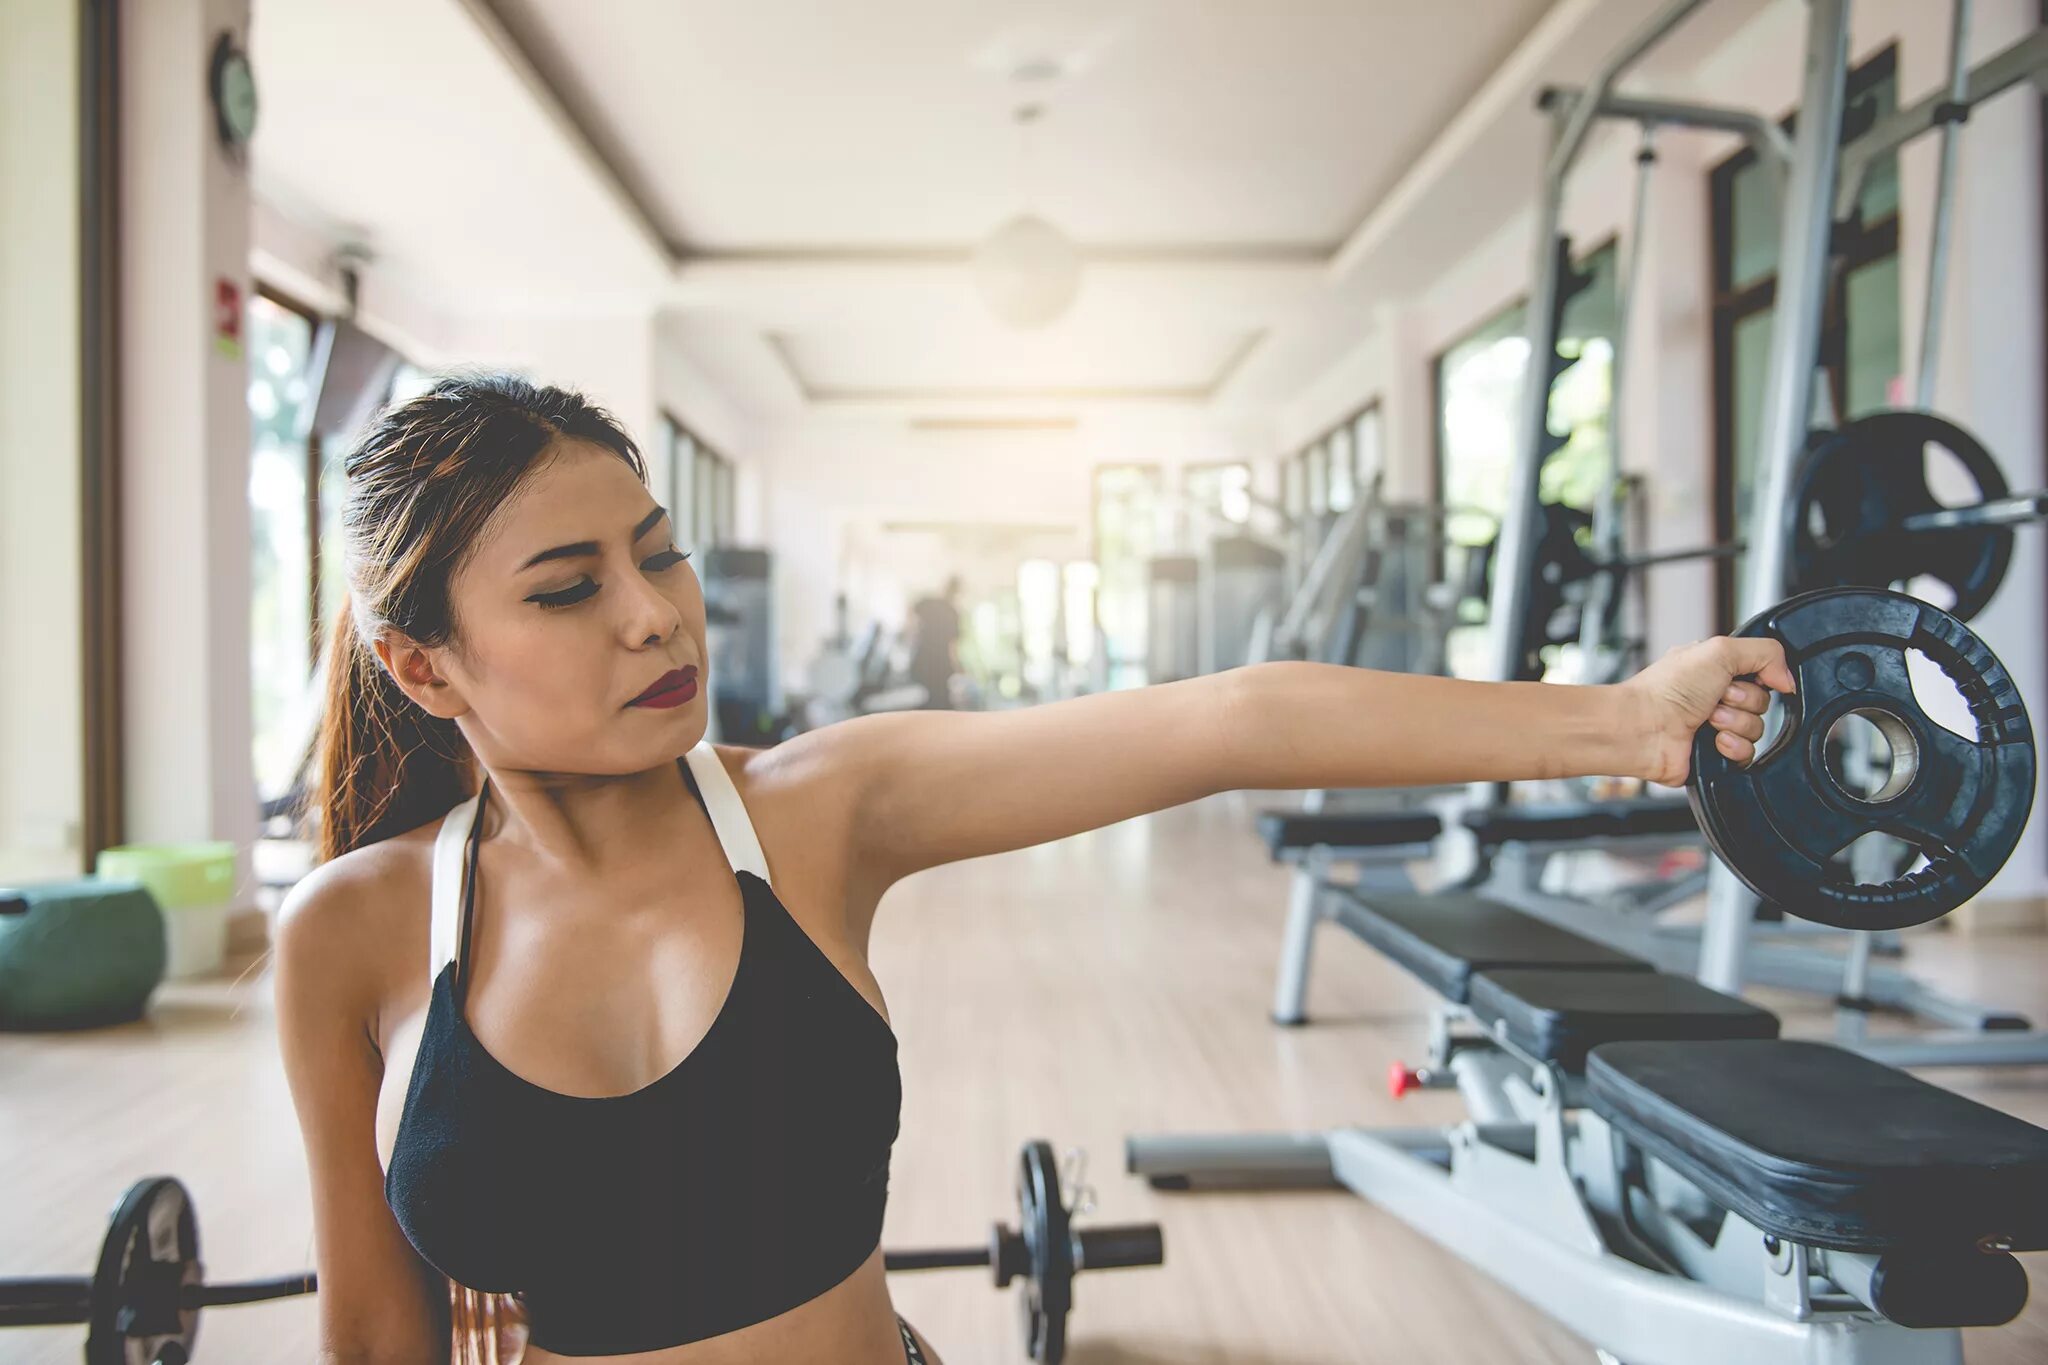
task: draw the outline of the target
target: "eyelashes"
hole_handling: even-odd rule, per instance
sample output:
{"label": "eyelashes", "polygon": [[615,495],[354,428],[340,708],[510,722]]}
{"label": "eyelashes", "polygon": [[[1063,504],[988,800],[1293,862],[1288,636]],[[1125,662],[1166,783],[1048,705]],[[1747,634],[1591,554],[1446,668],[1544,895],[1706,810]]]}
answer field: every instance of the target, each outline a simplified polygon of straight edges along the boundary
{"label": "eyelashes", "polygon": [[[545,609],[559,609],[569,607],[588,599],[598,591],[599,585],[588,577],[570,588],[555,592],[535,594],[526,599]],[[656,572],[667,570],[689,559],[691,554],[672,548],[647,560],[643,567]]]}

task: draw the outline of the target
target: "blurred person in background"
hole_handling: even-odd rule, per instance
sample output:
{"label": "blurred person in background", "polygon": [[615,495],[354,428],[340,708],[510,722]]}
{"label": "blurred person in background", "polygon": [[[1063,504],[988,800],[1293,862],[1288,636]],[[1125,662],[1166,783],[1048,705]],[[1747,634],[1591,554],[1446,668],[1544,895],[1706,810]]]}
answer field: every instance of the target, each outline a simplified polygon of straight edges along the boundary
{"label": "blurred person in background", "polygon": [[912,681],[925,688],[927,695],[923,709],[952,709],[952,680],[959,670],[958,647],[961,626],[958,601],[961,585],[957,574],[948,577],[942,596],[922,598],[913,605],[911,615],[912,651],[908,671]]}

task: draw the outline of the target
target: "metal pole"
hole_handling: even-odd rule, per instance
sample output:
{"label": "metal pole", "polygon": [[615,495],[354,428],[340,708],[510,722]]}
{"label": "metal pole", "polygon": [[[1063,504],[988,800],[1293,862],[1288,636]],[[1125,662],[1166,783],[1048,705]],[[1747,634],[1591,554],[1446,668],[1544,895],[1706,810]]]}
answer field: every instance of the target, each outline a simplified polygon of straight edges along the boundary
{"label": "metal pole", "polygon": [[1951,33],[1950,110],[1941,125],[1937,177],[1915,394],[1916,405],[1924,410],[1932,409],[1938,361],[1942,308],[1945,295],[1957,157],[1958,121],[1968,89],[1967,45],[1971,0],[1953,0]]}
{"label": "metal pole", "polygon": [[[1502,681],[1515,676],[1533,572],[1540,467],[1549,396],[1549,358],[1555,345],[1552,321],[1559,282],[1554,262],[1565,182],[1599,108],[1617,78],[1696,9],[1703,0],[1674,0],[1639,29],[1598,68],[1583,90],[1565,98],[1561,121],[1553,117],[1553,141],[1540,178],[1526,331],[1529,353],[1521,397],[1521,410],[1494,567],[1494,583],[1489,603],[1490,651],[1487,676]],[[1493,784],[1477,784],[1473,794],[1480,804],[1491,804],[1499,793]]]}
{"label": "metal pole", "polygon": [[1582,98],[1574,102],[1561,143],[1557,177],[1560,181],[1575,158],[1590,124],[1609,95],[1614,82],[1699,7],[1703,0],[1675,0],[1631,36],[1628,42],[1611,54],[1587,82]]}
{"label": "metal pole", "polygon": [[[1550,355],[1556,343],[1551,324],[1559,281],[1553,265],[1565,182],[1601,103],[1618,77],[1698,7],[1702,0],[1674,0],[1642,27],[1596,71],[1583,90],[1568,99],[1561,121],[1552,119],[1553,142],[1540,178],[1526,332],[1530,346],[1521,399],[1515,458],[1511,467],[1495,562],[1489,613],[1491,650],[1487,676],[1502,681],[1515,676],[1533,569],[1542,439],[1548,413]],[[1491,804],[1498,792],[1492,784],[1477,784],[1473,794],[1481,804]]]}
{"label": "metal pole", "polygon": [[[1735,107],[1611,93],[1601,100],[1595,114],[1596,118],[1632,121],[1642,125],[1668,126],[1739,133],[1781,175],[1792,156],[1791,140],[1776,123],[1756,112]],[[1555,100],[1574,98],[1578,92],[1566,87],[1551,87],[1545,97]]]}
{"label": "metal pole", "polygon": [[[1742,592],[1742,617],[1757,614],[1784,598],[1789,547],[1782,523],[1798,459],[1804,449],[1812,408],[1816,363],[1828,275],[1833,196],[1847,71],[1848,0],[1809,0],[1806,69],[1780,240],[1777,299],[1758,437],[1761,466],[1751,511],[1751,546]],[[1740,991],[1743,961],[1757,900],[1718,859],[1711,870],[1708,913],[1702,939],[1699,980],[1717,990]]]}
{"label": "metal pole", "polygon": [[[1656,160],[1653,125],[1645,125],[1636,159],[1637,171],[1626,256],[1617,295],[1610,380],[1607,456],[1600,493],[1593,509],[1593,538],[1598,558],[1609,562],[1619,559],[1625,551],[1622,523],[1622,428],[1631,316],[1640,284],[1649,187]],[[1590,683],[1610,682],[1623,663],[1619,657],[1604,660],[1599,653],[1607,635],[1609,617],[1617,612],[1623,588],[1617,575],[1601,574],[1589,586],[1580,632],[1580,649],[1587,666],[1581,680]]]}
{"label": "metal pole", "polygon": [[[1547,158],[1541,176],[1529,295],[1525,307],[1527,353],[1515,432],[1516,448],[1504,500],[1490,594],[1488,678],[1503,681],[1516,677],[1533,575],[1542,439],[1547,423],[1550,382],[1550,360],[1556,341],[1553,324],[1559,281],[1557,249],[1565,174],[1568,128],[1595,96],[1591,90],[1580,96],[1562,126],[1553,120],[1554,154]],[[1473,794],[1484,804],[1492,804],[1493,784],[1480,784]]]}
{"label": "metal pole", "polygon": [[[1836,195],[1837,216],[1845,216],[1854,207],[1872,162],[1935,127],[1943,106],[1951,101],[1945,88],[1879,119],[1876,124],[1845,148]],[[2023,81],[2041,83],[2048,74],[2048,26],[2043,26],[1990,57],[1967,74],[1964,101],[1970,109]]]}

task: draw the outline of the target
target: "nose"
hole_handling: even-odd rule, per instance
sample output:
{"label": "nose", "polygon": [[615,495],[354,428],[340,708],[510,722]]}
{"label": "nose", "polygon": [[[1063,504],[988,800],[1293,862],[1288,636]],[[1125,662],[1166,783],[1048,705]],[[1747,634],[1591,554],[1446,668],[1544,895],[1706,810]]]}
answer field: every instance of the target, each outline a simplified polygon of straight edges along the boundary
{"label": "nose", "polygon": [[624,630],[627,638],[642,646],[657,645],[671,637],[681,626],[682,616],[678,607],[658,586],[639,573],[628,575],[630,587],[624,599]]}

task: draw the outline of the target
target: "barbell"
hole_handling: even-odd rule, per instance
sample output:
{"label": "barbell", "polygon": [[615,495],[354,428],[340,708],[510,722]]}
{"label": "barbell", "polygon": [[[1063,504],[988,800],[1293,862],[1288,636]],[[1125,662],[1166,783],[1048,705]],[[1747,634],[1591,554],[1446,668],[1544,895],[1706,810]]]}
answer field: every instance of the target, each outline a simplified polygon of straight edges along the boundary
{"label": "barbell", "polygon": [[[311,1270],[271,1279],[220,1284],[204,1283],[196,1210],[188,1189],[174,1176],[154,1176],[135,1181],[115,1205],[94,1275],[0,1279],[0,1327],[86,1324],[85,1365],[190,1365],[202,1309],[317,1293],[317,1277]],[[1067,1202],[1051,1143],[1036,1139],[1023,1145],[1017,1170],[1018,1225],[996,1224],[987,1243],[978,1247],[884,1252],[887,1271],[991,1266],[998,1289],[1017,1281],[1025,1347],[1032,1360],[1057,1365],[1064,1357],[1074,1278],[1079,1272],[1163,1264],[1163,1238],[1157,1223],[1078,1228],[1073,1219],[1093,1201]]]}
{"label": "barbell", "polygon": [[[1927,577],[1943,583],[1952,596],[1948,614],[1967,622],[1992,598],[2010,563],[2014,526],[2048,518],[2048,489],[2014,494],[1990,451],[1960,426],[1931,413],[1915,410],[1879,411],[1812,435],[1796,469],[1780,532],[1789,539],[1788,580],[1793,593],[1840,587],[1878,588]],[[1527,645],[1532,649],[1577,639],[1578,622],[1559,610],[1569,604],[1569,587],[1603,574],[1626,574],[1667,564],[1733,557],[1748,550],[1747,539],[1641,554],[1599,558],[1579,543],[1591,517],[1547,503],[1537,546]],[[1947,450],[1973,484],[1974,502],[1945,505],[1930,484],[1929,449]],[[1490,555],[1466,591],[1490,583]]]}

